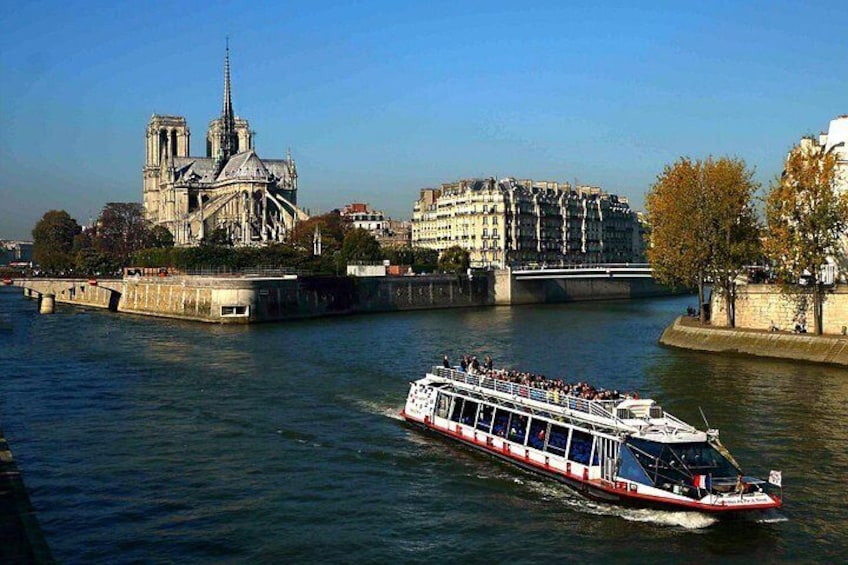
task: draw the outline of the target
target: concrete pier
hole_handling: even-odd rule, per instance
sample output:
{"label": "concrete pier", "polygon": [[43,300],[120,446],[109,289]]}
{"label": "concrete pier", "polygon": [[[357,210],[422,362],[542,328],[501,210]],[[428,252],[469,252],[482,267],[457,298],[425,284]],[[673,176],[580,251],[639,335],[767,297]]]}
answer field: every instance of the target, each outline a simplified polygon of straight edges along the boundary
{"label": "concrete pier", "polygon": [[40,296],[39,309],[40,314],[53,314],[55,311],[55,295],[51,294],[44,294]]}

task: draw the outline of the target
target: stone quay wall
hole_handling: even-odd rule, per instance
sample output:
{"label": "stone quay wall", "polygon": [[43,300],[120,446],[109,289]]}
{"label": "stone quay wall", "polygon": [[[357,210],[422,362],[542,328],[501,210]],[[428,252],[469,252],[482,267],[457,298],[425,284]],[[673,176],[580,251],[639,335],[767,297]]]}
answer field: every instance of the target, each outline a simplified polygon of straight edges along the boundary
{"label": "stone quay wall", "polygon": [[[735,323],[737,328],[769,330],[773,322],[780,330],[791,331],[799,314],[803,312],[806,316],[808,332],[813,330],[812,291],[805,289],[797,294],[783,293],[777,285],[749,284],[739,286],[737,290]],[[841,285],[825,291],[822,308],[823,334],[842,335],[844,327],[848,332],[848,287]],[[723,297],[714,292],[711,307],[711,325],[718,327],[727,327],[726,304]]]}
{"label": "stone quay wall", "polygon": [[55,302],[82,306],[104,308],[119,312],[220,323],[248,323],[349,314],[447,308],[487,306],[491,304],[492,291],[490,279],[486,277],[471,278],[448,275],[433,275],[414,277],[376,277],[372,278],[326,277],[274,278],[174,276],[166,277],[130,277],[120,280],[100,281],[94,286],[86,280],[64,280],[47,283],[35,281],[33,287],[42,292],[55,294]]}
{"label": "stone quay wall", "polygon": [[53,312],[53,302],[109,309],[113,311],[218,323],[248,323],[349,314],[516,304],[537,304],[592,300],[625,299],[669,295],[669,290],[646,278],[622,279],[571,279],[517,280],[507,271],[492,271],[479,276],[440,275],[390,277],[259,277],[223,276],[215,277],[193,276],[133,276],[115,280],[32,279],[15,283],[24,287],[25,295],[40,297],[40,310],[45,313]]}
{"label": "stone quay wall", "polygon": [[55,563],[45,539],[17,465],[3,433],[0,428],[0,563],[39,563],[44,564]]}
{"label": "stone quay wall", "polygon": [[817,336],[809,334],[800,334],[724,328],[719,327],[703,326],[695,322],[685,323],[682,317],[664,330],[659,343],[670,346],[701,351],[727,353],[739,353],[757,356],[840,365],[848,368],[848,337],[836,336]]}

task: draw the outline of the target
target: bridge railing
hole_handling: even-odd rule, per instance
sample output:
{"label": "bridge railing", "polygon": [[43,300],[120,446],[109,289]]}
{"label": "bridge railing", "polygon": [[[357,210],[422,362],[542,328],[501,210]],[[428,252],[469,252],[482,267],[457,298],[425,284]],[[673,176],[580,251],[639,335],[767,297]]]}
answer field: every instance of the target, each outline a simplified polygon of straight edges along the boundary
{"label": "bridge railing", "polygon": [[629,269],[638,270],[650,270],[652,266],[648,263],[593,263],[589,264],[581,263],[516,263],[509,266],[515,271],[561,270],[601,270],[610,269],[625,270]]}

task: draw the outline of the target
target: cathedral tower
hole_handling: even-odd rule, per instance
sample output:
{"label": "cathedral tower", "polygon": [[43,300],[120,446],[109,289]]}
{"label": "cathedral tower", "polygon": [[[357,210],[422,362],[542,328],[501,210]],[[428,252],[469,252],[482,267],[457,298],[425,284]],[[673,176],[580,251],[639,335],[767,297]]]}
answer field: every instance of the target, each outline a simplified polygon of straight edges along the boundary
{"label": "cathedral tower", "polygon": [[163,165],[168,163],[174,157],[185,157],[189,156],[190,132],[184,117],[154,114],[149,121],[146,132],[146,154],[145,165],[143,169],[143,203],[149,219],[156,222],[159,208],[159,196],[160,172]]}

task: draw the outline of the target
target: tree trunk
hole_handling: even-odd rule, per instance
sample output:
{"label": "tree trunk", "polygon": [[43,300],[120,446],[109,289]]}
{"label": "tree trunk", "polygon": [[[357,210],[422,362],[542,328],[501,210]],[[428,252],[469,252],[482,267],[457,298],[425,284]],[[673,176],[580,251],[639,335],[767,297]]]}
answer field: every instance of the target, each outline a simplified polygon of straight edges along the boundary
{"label": "tree trunk", "polygon": [[703,307],[704,303],[704,293],[705,295],[704,287],[704,283],[703,278],[700,278],[698,283],[699,305],[698,303],[699,319],[700,323],[704,324],[706,320],[706,313]]}
{"label": "tree trunk", "polygon": [[726,281],[724,289],[725,301],[726,319],[728,327],[733,328],[735,327],[735,281]]}
{"label": "tree trunk", "polygon": [[822,335],[823,331],[822,316],[822,283],[816,281],[814,288],[813,299],[814,329],[815,335]]}

